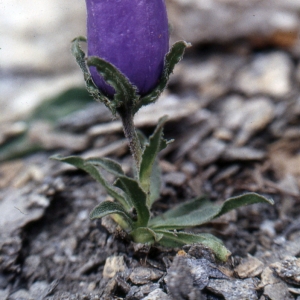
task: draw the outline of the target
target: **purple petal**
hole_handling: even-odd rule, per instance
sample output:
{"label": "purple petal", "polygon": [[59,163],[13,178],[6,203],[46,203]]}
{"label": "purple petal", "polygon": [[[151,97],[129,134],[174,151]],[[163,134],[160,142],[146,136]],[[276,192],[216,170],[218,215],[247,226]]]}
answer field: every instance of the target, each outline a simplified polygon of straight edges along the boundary
{"label": "purple petal", "polygon": [[[169,49],[169,41],[168,24],[166,8],[164,0],[86,0],[87,12],[88,55],[101,57],[116,66],[138,89],[140,95],[144,95],[150,92],[157,84],[163,70],[164,58]],[[113,88],[106,84],[93,66],[90,69],[95,84],[106,94],[112,98],[114,92]]]}

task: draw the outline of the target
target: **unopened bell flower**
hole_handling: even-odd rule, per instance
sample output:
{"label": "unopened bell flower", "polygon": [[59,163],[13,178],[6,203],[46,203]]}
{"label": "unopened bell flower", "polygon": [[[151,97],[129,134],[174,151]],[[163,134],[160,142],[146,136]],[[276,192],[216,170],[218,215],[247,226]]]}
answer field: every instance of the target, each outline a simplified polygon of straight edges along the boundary
{"label": "unopened bell flower", "polygon": [[[118,68],[130,81],[138,90],[138,94],[142,96],[148,93],[157,85],[163,70],[165,56],[169,49],[169,41],[168,24],[166,8],[164,0],[86,0],[87,12],[87,28],[88,56],[97,56],[109,62]],[[106,83],[98,73],[95,67],[90,67],[90,71],[94,82],[101,91],[108,96],[112,97],[114,93],[114,89]]]}

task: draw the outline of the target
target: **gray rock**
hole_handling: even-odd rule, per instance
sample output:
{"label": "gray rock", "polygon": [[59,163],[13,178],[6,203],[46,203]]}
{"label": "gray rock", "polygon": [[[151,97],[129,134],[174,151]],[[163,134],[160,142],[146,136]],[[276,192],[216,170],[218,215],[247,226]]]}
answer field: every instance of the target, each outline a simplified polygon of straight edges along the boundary
{"label": "gray rock", "polygon": [[242,300],[240,299],[254,300],[258,299],[257,292],[256,292],[258,280],[252,279],[253,278],[248,278],[244,280],[238,280],[230,279],[232,280],[224,279],[215,279],[211,278],[207,286],[207,289],[214,293],[218,295],[222,295],[226,300]]}
{"label": "gray rock", "polygon": [[[271,4],[268,0],[256,1],[233,1],[229,0],[225,1],[211,0],[168,0],[169,8],[169,16],[170,22],[173,26],[173,33],[176,39],[185,39],[193,43],[199,43],[209,41],[222,41],[235,40],[242,37],[262,37],[271,36],[277,32],[287,33],[294,33],[297,37],[299,17],[296,13],[300,6],[299,0],[273,0]],[[293,39],[292,44],[297,42]]]}
{"label": "gray rock", "polygon": [[156,289],[149,294],[149,295],[142,299],[143,300],[171,300],[171,298],[165,293],[160,289],[158,289],[160,288]]}
{"label": "gray rock", "polygon": [[282,97],[287,95],[292,88],[290,78],[292,70],[292,62],[288,55],[282,52],[274,52],[269,54],[260,54],[256,55],[250,64],[244,67],[236,74],[235,83],[236,88],[249,95],[264,94],[276,97]]}
{"label": "gray rock", "polygon": [[157,280],[163,276],[164,272],[158,270],[153,268],[139,267],[133,269],[129,277],[131,281],[135,284],[146,284],[150,282],[151,281]]}
{"label": "gray rock", "polygon": [[205,166],[214,162],[221,156],[224,151],[226,147],[226,143],[222,141],[215,138],[209,138],[203,141],[202,141],[197,149],[191,153],[191,157],[195,162],[201,166]]}

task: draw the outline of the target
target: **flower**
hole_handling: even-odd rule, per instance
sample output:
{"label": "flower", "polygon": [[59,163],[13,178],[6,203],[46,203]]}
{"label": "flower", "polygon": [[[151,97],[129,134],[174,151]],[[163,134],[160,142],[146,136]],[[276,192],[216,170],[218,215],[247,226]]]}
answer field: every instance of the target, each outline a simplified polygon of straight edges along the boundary
{"label": "flower", "polygon": [[[166,8],[164,0],[86,0],[87,14],[87,28],[88,56],[97,56],[111,63],[119,69],[123,74],[127,76],[131,83],[137,87],[138,93],[142,96],[148,93],[156,86],[163,71],[164,63],[164,58],[169,49],[169,41],[168,24]],[[90,67],[90,71],[94,82],[101,91],[109,97],[113,97],[114,93],[114,89],[106,83],[98,73],[95,67]]]}

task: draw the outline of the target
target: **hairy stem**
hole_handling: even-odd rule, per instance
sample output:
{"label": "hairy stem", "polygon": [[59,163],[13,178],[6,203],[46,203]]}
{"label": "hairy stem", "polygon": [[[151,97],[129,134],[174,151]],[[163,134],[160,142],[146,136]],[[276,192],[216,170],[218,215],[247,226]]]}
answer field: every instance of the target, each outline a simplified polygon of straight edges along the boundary
{"label": "hairy stem", "polygon": [[137,134],[135,128],[133,120],[133,115],[130,110],[126,109],[118,111],[122,121],[124,133],[128,141],[130,150],[134,159],[136,166],[138,172],[139,170],[140,162],[141,160],[142,150],[140,142]]}

